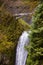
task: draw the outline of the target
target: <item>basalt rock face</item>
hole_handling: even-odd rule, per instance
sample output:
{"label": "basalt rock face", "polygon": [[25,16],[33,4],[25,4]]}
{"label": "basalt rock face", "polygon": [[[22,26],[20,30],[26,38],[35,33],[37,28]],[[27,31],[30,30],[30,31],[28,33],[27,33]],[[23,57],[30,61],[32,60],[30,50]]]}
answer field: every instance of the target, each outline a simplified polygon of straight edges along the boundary
{"label": "basalt rock face", "polygon": [[27,63],[27,65],[43,65],[43,3],[37,7],[35,11],[34,15],[32,19],[32,23],[30,37],[30,44],[27,48],[28,52]]}
{"label": "basalt rock face", "polygon": [[[29,25],[28,25],[21,19],[16,20],[16,18],[11,15],[8,11],[5,11],[7,10],[3,8],[5,7],[0,7],[0,65],[14,65],[15,60],[15,56],[16,52],[15,53],[16,49],[16,46],[18,42],[18,40],[20,36],[24,30],[28,30],[29,29]],[[24,23],[23,24],[23,22],[24,22]]]}
{"label": "basalt rock face", "polygon": [[[13,16],[16,12],[16,14],[19,13],[17,14],[22,13],[30,13],[31,12],[32,13],[33,12],[35,7],[39,4],[38,0],[34,1],[36,0],[32,1],[26,0],[15,0],[17,1],[13,0],[0,0],[0,4],[1,2],[0,6],[1,5],[3,1],[3,4],[6,9],[7,10],[13,14]],[[30,24],[32,15],[28,15],[26,16],[21,16],[22,19],[26,21],[26,22]]]}

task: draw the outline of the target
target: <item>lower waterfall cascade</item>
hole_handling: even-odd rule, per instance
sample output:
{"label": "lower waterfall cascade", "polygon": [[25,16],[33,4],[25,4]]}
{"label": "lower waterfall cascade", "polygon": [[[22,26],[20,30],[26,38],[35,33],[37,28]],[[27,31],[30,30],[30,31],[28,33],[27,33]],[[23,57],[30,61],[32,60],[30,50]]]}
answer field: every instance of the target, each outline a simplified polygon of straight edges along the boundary
{"label": "lower waterfall cascade", "polygon": [[15,65],[25,65],[26,64],[26,60],[28,53],[25,49],[25,46],[27,46],[29,42],[29,36],[28,38],[29,35],[25,30],[20,37],[18,43],[16,53],[16,61]]}

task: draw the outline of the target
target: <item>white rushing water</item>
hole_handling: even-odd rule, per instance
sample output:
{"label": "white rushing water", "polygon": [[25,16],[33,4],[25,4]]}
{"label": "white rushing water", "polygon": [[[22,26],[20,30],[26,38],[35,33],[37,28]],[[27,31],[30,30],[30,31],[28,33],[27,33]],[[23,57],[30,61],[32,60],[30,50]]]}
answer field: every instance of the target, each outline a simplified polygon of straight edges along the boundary
{"label": "white rushing water", "polygon": [[25,65],[26,64],[26,60],[27,56],[28,53],[24,47],[24,46],[28,45],[29,41],[28,34],[25,30],[20,37],[18,43],[16,53],[16,64],[14,65]]}

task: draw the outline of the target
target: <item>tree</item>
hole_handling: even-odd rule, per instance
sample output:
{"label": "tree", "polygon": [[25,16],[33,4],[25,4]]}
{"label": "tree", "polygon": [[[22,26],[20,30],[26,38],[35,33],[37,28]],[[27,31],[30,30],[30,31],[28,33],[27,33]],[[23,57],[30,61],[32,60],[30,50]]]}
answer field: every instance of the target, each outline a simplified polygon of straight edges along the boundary
{"label": "tree", "polygon": [[28,52],[28,55],[26,65],[43,65],[43,3],[37,7],[33,16],[32,19],[31,31],[30,36],[30,46],[29,44],[27,48]]}

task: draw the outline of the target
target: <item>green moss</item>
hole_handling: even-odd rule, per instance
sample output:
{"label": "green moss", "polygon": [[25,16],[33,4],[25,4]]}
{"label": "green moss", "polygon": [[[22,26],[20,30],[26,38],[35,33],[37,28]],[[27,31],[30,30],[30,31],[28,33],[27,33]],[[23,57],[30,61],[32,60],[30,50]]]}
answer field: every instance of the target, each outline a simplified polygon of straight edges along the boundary
{"label": "green moss", "polygon": [[[14,62],[15,62],[16,46],[17,46],[18,40],[20,36],[24,30],[28,30],[29,29],[29,25],[24,21],[21,19],[16,20],[16,18],[11,15],[8,11],[5,10],[4,8],[0,8],[0,56],[3,56],[1,57],[0,62],[1,65],[6,65],[6,63],[7,63],[7,65],[14,65]],[[6,60],[4,60],[4,56]],[[4,60],[4,61],[3,60]],[[8,62],[8,63],[7,63]]]}
{"label": "green moss", "polygon": [[0,21],[1,25],[0,23],[0,29],[3,34],[7,34],[6,35],[9,41],[16,42],[17,42],[20,36],[24,30],[28,30],[29,28],[29,26],[24,20],[20,19],[16,20],[15,17],[14,18],[11,14],[10,15],[8,11],[7,13],[4,9],[4,11],[0,10],[0,16],[1,14],[0,19],[1,23]]}
{"label": "green moss", "polygon": [[29,25],[30,24],[25,23],[27,22],[22,19],[18,19],[18,21],[24,28],[24,30],[28,30],[30,28]]}
{"label": "green moss", "polygon": [[0,34],[0,65],[12,65],[13,64],[14,65],[14,43],[10,42],[7,41],[7,38],[5,34],[4,36],[1,32]]}

